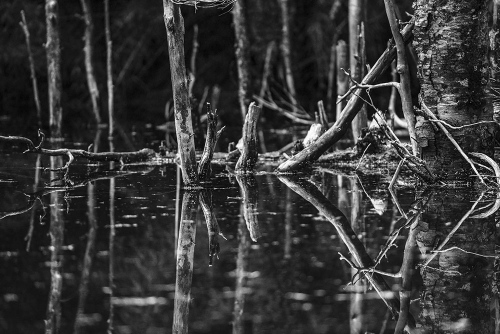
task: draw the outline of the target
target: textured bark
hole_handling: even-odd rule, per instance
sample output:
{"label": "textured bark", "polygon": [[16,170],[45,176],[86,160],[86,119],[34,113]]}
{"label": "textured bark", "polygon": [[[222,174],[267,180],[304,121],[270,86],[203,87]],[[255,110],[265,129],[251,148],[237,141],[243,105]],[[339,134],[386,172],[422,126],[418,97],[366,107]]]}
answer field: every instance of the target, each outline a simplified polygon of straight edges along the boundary
{"label": "textured bark", "polygon": [[62,92],[61,71],[61,54],[59,30],[58,4],[57,0],[46,0],[45,3],[46,27],[47,30],[46,35],[47,39],[46,44],[48,79],[49,109],[49,124],[51,137],[56,138],[61,137],[62,117],[62,113],[61,96]]}
{"label": "textured bark", "polygon": [[[350,72],[353,79],[357,82],[361,82],[362,75],[360,47],[359,28],[363,20],[363,13],[365,5],[365,0],[349,0],[348,10],[349,22],[349,56]],[[367,126],[366,115],[362,115],[361,112],[354,117],[351,124],[354,139],[355,143],[361,135],[361,129]]]}
{"label": "textured bark", "polygon": [[242,136],[243,148],[240,156],[236,164],[235,169],[238,172],[245,173],[253,171],[254,168],[258,159],[257,144],[258,139],[257,134],[257,129],[256,129],[260,112],[260,108],[253,103],[250,105],[248,113],[245,118],[245,122],[243,126],[243,132]]}
{"label": "textured bark", "polygon": [[[443,248],[443,252],[436,254],[431,251],[438,248],[466,212],[471,208],[471,203],[476,199],[468,192],[449,191],[435,193],[422,216],[416,240],[424,259],[435,254],[435,258],[425,267],[420,268],[423,281],[423,292],[421,296],[421,311],[418,322],[425,333],[494,333],[494,320],[490,315],[490,303],[493,299],[493,265],[495,253],[496,230],[494,218],[478,219],[466,219]],[[456,246],[461,248],[449,249]],[[480,254],[491,258],[476,255]]]}
{"label": "textured bark", "polygon": [[176,283],[173,320],[173,327],[172,332],[176,334],[183,333],[188,333],[188,322],[190,299],[194,260],[194,252],[196,233],[196,215],[198,203],[198,192],[186,192],[183,197],[183,202],[177,250]]}
{"label": "textured bark", "polygon": [[247,106],[249,105],[252,94],[250,90],[251,88],[251,82],[249,62],[250,54],[250,49],[248,37],[245,5],[245,1],[239,0],[234,3],[234,7],[232,12],[233,16],[233,21],[236,38],[236,56],[238,72],[238,76],[239,88],[238,93],[241,113],[243,121],[245,120]]}
{"label": "textured bark", "polygon": [[419,151],[415,133],[415,117],[413,111],[413,107],[410,82],[410,76],[408,64],[406,56],[406,46],[400,32],[396,16],[396,12],[399,12],[394,1],[395,0],[384,0],[387,15],[395,42],[397,50],[397,71],[400,75],[400,90],[399,90],[401,99],[403,112],[408,125],[408,130],[413,153],[413,155],[418,155]]}
{"label": "textured bark", "polygon": [[85,58],[85,65],[87,78],[87,82],[91,99],[94,116],[99,125],[101,121],[99,103],[99,92],[96,81],[94,72],[93,61],[93,35],[93,22],[90,9],[90,5],[89,0],[81,0],[81,4],[86,27],[85,28],[84,40],[85,42],[84,50]]}
{"label": "textured bark", "polygon": [[218,117],[216,113],[212,110],[211,105],[207,102],[207,134],[204,149],[199,163],[198,170],[199,179],[202,181],[208,181],[210,177],[211,171],[211,163],[215,149],[215,146],[218,139],[220,133],[217,133],[216,129],[217,127]]}
{"label": "textured bark", "polygon": [[[487,2],[482,1],[434,0],[419,0],[414,3],[416,21],[415,26],[415,47],[419,60],[418,69],[421,86],[420,98],[437,117],[453,126],[461,126],[481,121],[493,121],[492,107],[487,98],[488,66],[488,17]],[[442,132],[436,130],[419,116],[416,128],[418,142],[422,149],[422,156],[434,173],[449,180],[466,178],[471,174],[470,167]],[[493,152],[493,141],[494,129],[493,124],[483,124],[462,128],[458,130],[449,129],[451,133],[465,152],[480,152],[491,156]]]}
{"label": "textured bark", "polygon": [[189,99],[188,86],[185,63],[184,48],[184,21],[180,11],[179,5],[175,5],[169,0],[164,0],[164,20],[166,28],[168,43],[174,106],[176,134],[181,165],[183,180],[186,185],[192,185],[198,183],[198,176],[196,164],[193,127],[192,126],[191,107]]}

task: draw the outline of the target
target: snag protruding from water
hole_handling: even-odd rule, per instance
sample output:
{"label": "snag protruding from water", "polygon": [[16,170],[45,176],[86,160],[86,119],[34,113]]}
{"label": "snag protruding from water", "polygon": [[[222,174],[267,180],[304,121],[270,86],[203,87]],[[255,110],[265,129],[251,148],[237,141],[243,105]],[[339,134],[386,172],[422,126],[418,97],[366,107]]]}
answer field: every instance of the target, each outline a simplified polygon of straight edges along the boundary
{"label": "snag protruding from water", "polygon": [[260,112],[261,108],[256,105],[255,102],[252,102],[249,107],[248,112],[245,118],[245,122],[243,126],[242,144],[241,155],[238,160],[236,164],[235,171],[238,173],[248,173],[253,171],[258,160],[257,143],[258,139],[257,134],[257,125]]}
{"label": "snag protruding from water", "polygon": [[207,134],[203,153],[199,163],[198,170],[198,176],[201,181],[206,181],[210,178],[211,170],[211,163],[213,156],[216,144],[224,128],[224,127],[217,132],[216,130],[218,118],[216,111],[213,111],[210,103],[207,103]]}

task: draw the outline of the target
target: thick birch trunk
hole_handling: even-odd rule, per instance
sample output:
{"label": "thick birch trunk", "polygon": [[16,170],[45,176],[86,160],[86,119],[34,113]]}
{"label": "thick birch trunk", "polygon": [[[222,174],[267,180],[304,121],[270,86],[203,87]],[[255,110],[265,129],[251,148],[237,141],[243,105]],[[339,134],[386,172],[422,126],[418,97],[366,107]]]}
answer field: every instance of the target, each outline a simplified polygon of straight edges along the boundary
{"label": "thick birch trunk", "polygon": [[[461,126],[479,122],[493,120],[493,113],[491,104],[487,102],[488,62],[488,20],[487,1],[468,1],[448,0],[444,1],[428,0],[417,0],[414,5],[416,18],[415,31],[415,49],[420,61],[418,65],[421,88],[420,99],[439,119],[453,126]],[[418,142],[422,149],[422,156],[434,173],[449,180],[466,178],[471,172],[468,164],[442,132],[438,131],[428,122],[418,117],[416,129]],[[451,133],[465,152],[478,152],[493,155],[493,123],[482,123],[456,130],[450,129]]]}

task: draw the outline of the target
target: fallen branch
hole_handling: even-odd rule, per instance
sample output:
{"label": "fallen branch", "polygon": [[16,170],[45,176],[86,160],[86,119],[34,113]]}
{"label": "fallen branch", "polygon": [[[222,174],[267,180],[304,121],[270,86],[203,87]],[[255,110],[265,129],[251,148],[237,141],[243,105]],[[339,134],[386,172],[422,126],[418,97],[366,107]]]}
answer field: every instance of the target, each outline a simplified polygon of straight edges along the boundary
{"label": "fallen branch", "polygon": [[50,156],[67,156],[69,159],[66,165],[58,170],[67,170],[75,158],[81,157],[93,161],[115,161],[123,163],[126,162],[135,162],[148,160],[156,156],[156,153],[151,149],[144,149],[134,152],[108,152],[96,153],[80,149],[69,149],[65,148],[55,149],[46,149],[41,147],[46,136],[39,130],[39,135],[41,139],[39,144],[36,147],[33,142],[29,138],[18,136],[0,136],[0,141],[10,142],[16,144],[23,144],[27,145],[27,149],[22,153],[31,153],[42,154]]}
{"label": "fallen branch", "polygon": [[[330,147],[343,137],[348,128],[350,123],[362,106],[364,101],[358,95],[362,93],[362,89],[357,89],[350,99],[346,106],[341,113],[339,118],[331,128],[327,131],[313,144],[288,160],[283,163],[277,168],[277,173],[290,172],[301,168],[308,164],[312,161],[316,160]],[[374,65],[362,81],[361,84],[371,84],[378,80],[382,74],[395,58],[397,49],[393,46],[389,46]],[[403,40],[407,43],[412,39],[413,19],[402,31]]]}

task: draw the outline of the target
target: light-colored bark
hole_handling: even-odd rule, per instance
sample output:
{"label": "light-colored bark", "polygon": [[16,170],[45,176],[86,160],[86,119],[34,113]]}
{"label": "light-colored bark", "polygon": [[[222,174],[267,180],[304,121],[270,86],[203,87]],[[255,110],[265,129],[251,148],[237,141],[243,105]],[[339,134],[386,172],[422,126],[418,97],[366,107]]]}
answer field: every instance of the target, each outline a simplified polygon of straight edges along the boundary
{"label": "light-colored bark", "polygon": [[174,4],[169,0],[163,0],[164,10],[164,20],[166,28],[168,44],[172,86],[174,101],[175,125],[183,179],[186,185],[194,185],[198,183],[198,175],[196,165],[196,161],[192,121],[185,62],[184,49],[184,21],[180,11],[179,5]]}
{"label": "light-colored bark", "polygon": [[49,108],[49,118],[50,134],[52,138],[60,138],[62,133],[62,113],[61,96],[62,92],[61,71],[61,53],[59,31],[58,2],[57,0],[46,0],[45,3],[46,27],[46,36],[47,40],[45,45],[47,58],[48,82]]}
{"label": "light-colored bark", "polygon": [[241,0],[235,2],[232,13],[236,39],[236,51],[235,49],[238,72],[238,77],[239,87],[238,92],[240,108],[243,121],[245,120],[246,111],[249,105],[252,94],[251,91],[251,81],[249,65],[250,47],[248,38],[245,1]]}
{"label": "light-colored bark", "polygon": [[[359,40],[359,28],[363,20],[363,13],[365,5],[365,0],[349,0],[348,8],[349,30],[349,56],[350,72],[351,76],[356,82],[360,82],[362,78],[362,72],[360,58],[361,58]],[[354,142],[356,142],[361,135],[361,129],[367,126],[366,121],[366,116],[359,113],[354,118],[351,123],[352,133],[353,131]]]}
{"label": "light-colored bark", "polygon": [[253,102],[252,102],[247,113],[243,127],[242,141],[243,147],[241,151],[241,155],[238,160],[235,167],[236,172],[245,173],[251,172],[254,170],[256,163],[258,159],[258,154],[257,150],[258,146],[257,127],[259,115],[261,109]]}
{"label": "light-colored bark", "polygon": [[[337,98],[346,94],[349,88],[349,81],[348,77],[344,71],[349,67],[348,47],[345,41],[340,40],[336,46],[337,66]],[[346,102],[342,101],[336,105],[336,120],[338,120],[342,111],[346,104]]]}
{"label": "light-colored bark", "polygon": [[105,14],[105,27],[106,49],[106,64],[107,80],[108,102],[108,120],[109,124],[108,129],[108,136],[111,141],[114,134],[114,91],[112,69],[112,43],[110,29],[109,3],[109,0],[104,0]]}
{"label": "light-colored bark", "polygon": [[[477,122],[493,120],[493,109],[487,98],[488,66],[488,6],[486,2],[449,0],[445,1],[428,0],[419,0],[414,3],[416,21],[414,46],[419,58],[418,71],[421,84],[420,98],[438,119],[444,121],[453,126],[460,126]],[[417,121],[417,139],[422,149],[422,156],[434,173],[449,180],[458,179],[466,179],[471,175],[470,166],[442,131],[438,131],[428,122],[419,117]],[[450,132],[465,153],[478,152],[493,156],[494,130],[492,123],[481,123],[474,126],[450,129]]]}

